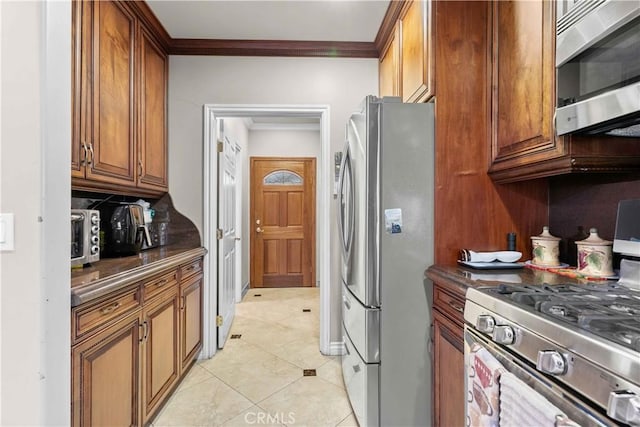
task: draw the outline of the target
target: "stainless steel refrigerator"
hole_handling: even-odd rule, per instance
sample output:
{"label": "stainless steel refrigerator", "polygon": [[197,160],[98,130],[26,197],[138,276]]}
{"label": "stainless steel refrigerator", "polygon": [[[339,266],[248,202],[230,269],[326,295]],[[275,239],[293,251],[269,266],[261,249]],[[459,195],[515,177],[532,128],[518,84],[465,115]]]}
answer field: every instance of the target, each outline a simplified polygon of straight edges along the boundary
{"label": "stainless steel refrigerator", "polygon": [[343,377],[352,407],[360,426],[431,426],[431,363],[429,351],[432,291],[424,279],[424,271],[433,261],[434,125],[434,104],[406,104],[396,97],[379,98],[369,95],[348,121],[338,183],[338,219],[342,252],[342,331],[345,353],[342,358]]}

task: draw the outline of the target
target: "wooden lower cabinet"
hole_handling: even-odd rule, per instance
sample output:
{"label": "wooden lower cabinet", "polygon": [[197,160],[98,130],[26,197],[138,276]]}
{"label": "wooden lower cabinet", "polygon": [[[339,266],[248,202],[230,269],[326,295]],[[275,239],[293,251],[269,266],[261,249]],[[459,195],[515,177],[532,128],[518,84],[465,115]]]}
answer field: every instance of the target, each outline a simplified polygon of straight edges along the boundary
{"label": "wooden lower cabinet", "polygon": [[[139,426],[149,423],[187,372],[189,367],[198,355],[202,346],[202,291],[203,277],[200,272],[180,280],[164,280],[164,278],[183,277],[182,272],[194,272],[193,265],[202,266],[202,258],[188,262],[176,269],[168,269],[122,291],[116,291],[96,302],[91,302],[72,308],[72,318],[83,320],[83,316],[104,314],[106,320],[85,334],[73,334],[71,387],[72,391],[72,426]],[[141,294],[147,298],[136,306],[122,304],[131,299],[138,301]],[[120,306],[129,310],[116,317],[112,316]],[[150,292],[162,283],[162,292]]]}
{"label": "wooden lower cabinet", "polygon": [[72,348],[72,426],[116,426],[139,425],[141,421],[138,402],[140,359],[141,319],[139,314],[134,314],[118,322],[111,327],[93,336]]}
{"label": "wooden lower cabinet", "polygon": [[197,275],[181,286],[180,294],[182,302],[181,311],[180,357],[181,363],[181,369],[186,369],[200,350],[202,346],[202,295],[203,275]]}
{"label": "wooden lower cabinet", "polygon": [[151,302],[148,307],[144,307],[143,328],[146,333],[142,342],[143,356],[142,362],[143,366],[142,374],[143,398],[143,418],[146,423],[177,380],[179,375],[178,339],[180,309],[177,288],[176,287],[162,294]]}
{"label": "wooden lower cabinet", "polygon": [[453,322],[436,310],[434,310],[434,391],[435,425],[444,427],[465,425],[464,407],[465,403],[463,327]]}

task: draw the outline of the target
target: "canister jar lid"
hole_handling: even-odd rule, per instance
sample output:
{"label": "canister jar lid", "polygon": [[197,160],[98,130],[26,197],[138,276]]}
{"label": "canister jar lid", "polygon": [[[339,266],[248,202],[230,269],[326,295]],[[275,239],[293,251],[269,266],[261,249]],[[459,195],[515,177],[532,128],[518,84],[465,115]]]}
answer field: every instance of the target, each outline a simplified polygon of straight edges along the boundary
{"label": "canister jar lid", "polygon": [[541,234],[537,236],[532,236],[531,239],[557,241],[562,240],[558,237],[554,236],[550,234],[548,226],[544,226]]}
{"label": "canister jar lid", "polygon": [[587,245],[599,245],[603,246],[612,245],[612,242],[603,239],[598,235],[597,228],[591,228],[589,237],[585,239],[580,241],[575,241],[576,245],[586,244]]}

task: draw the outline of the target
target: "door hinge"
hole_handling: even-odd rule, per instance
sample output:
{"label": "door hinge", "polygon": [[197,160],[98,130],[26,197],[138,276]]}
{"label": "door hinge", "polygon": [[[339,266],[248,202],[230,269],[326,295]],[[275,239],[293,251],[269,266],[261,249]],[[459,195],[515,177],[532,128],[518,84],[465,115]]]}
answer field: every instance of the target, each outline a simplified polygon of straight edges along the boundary
{"label": "door hinge", "polygon": [[221,327],[223,324],[223,316],[219,315],[217,315],[216,318],[216,325],[217,327]]}
{"label": "door hinge", "polygon": [[216,236],[217,240],[222,240],[223,236],[223,230],[219,228],[217,229],[216,230]]}
{"label": "door hinge", "polygon": [[224,148],[224,144],[223,141],[218,141],[217,144],[217,151],[220,153],[222,153]]}

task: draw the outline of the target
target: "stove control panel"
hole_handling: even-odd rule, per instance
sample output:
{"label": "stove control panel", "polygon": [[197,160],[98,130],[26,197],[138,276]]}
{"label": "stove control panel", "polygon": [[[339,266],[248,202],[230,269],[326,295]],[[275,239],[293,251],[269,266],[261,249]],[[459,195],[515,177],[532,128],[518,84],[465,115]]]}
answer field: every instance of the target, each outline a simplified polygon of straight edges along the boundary
{"label": "stove control panel", "polygon": [[566,373],[567,369],[567,365],[563,356],[558,351],[552,350],[539,350],[538,353],[536,368],[539,371],[547,374],[556,375],[562,375]]}
{"label": "stove control panel", "polygon": [[635,426],[640,426],[640,397],[634,393],[629,391],[615,391],[610,393],[607,410],[607,415],[616,420]]}

